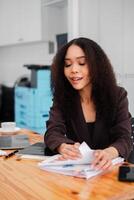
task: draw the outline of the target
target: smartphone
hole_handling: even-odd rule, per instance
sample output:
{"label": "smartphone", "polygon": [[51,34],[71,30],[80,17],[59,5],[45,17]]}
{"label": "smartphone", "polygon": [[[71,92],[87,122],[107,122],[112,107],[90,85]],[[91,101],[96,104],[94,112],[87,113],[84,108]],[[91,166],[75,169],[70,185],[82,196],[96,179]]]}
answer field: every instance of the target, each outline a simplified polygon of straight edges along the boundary
{"label": "smartphone", "polygon": [[121,181],[134,182],[134,166],[121,166],[119,167],[118,180]]}

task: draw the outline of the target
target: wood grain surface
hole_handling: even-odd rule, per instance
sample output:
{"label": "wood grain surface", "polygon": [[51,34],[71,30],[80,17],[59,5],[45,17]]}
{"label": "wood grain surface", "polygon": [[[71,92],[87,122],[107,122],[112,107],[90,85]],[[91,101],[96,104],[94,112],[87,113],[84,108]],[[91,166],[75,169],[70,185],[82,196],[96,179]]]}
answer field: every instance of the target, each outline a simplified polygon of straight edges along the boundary
{"label": "wood grain surface", "polygon": [[[12,157],[5,160],[1,157],[0,160],[0,200],[130,200],[134,199],[134,183],[127,183],[119,182],[117,177],[118,171],[118,166],[114,167],[111,171],[104,174],[87,180],[79,178],[66,176],[54,173],[44,171],[38,168],[38,161],[29,159],[22,159],[17,161],[15,156]],[[24,130],[20,133],[27,133],[30,137],[30,142],[34,143],[38,141],[43,141],[43,136],[36,134],[26,130]]]}

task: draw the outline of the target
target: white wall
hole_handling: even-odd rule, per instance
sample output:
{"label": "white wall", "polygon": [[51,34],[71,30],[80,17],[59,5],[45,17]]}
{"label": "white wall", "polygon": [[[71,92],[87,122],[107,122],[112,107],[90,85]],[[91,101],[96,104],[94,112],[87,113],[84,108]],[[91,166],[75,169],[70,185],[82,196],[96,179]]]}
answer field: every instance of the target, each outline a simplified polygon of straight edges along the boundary
{"label": "white wall", "polygon": [[30,74],[30,70],[29,70],[22,66],[25,64],[40,64],[49,65],[51,62],[53,56],[52,55],[48,55],[48,43],[44,43],[46,42],[42,43],[33,43],[17,45],[12,46],[14,45],[4,47],[0,47],[0,83],[5,83],[6,85],[10,85],[12,86],[17,79],[21,76],[26,74]]}
{"label": "white wall", "polygon": [[126,88],[128,92],[129,104],[130,111],[134,117],[134,95],[133,91],[134,85],[134,58],[133,60],[134,54],[134,0],[83,0],[79,0],[79,20],[80,18],[79,25],[79,35],[88,37],[98,42],[105,51],[109,57],[116,73],[117,78],[118,82]]}
{"label": "white wall", "polygon": [[[108,55],[112,63],[117,76],[118,81],[122,85],[127,89],[130,106],[130,111],[134,117],[134,95],[133,91],[134,85],[134,29],[134,0],[74,0],[79,3],[79,11],[78,32],[76,36],[81,36],[88,37],[94,40],[99,43]],[[0,47],[0,83],[4,82],[8,84],[13,84],[16,79],[23,74],[29,73],[27,72],[29,71],[23,68],[23,64],[32,63],[42,64],[46,64],[51,63],[51,59],[54,55],[48,55],[48,43],[31,43],[23,45],[15,46]],[[64,23],[63,31],[67,25]],[[66,14],[66,9],[61,10]],[[73,12],[72,9],[70,14],[68,13],[69,16]],[[68,28],[70,23],[72,23],[68,21]],[[73,0],[70,0],[70,5]],[[51,23],[54,22],[50,19]],[[66,22],[66,19],[62,20]],[[70,19],[68,15],[68,20]]]}
{"label": "white wall", "polygon": [[124,0],[124,31],[123,50],[124,48],[123,57],[123,68],[124,72],[123,76],[123,80],[122,82],[126,89],[127,89],[128,93],[129,100],[130,104],[130,110],[134,117],[134,91],[133,93],[134,87],[134,0],[128,0],[130,1]]}

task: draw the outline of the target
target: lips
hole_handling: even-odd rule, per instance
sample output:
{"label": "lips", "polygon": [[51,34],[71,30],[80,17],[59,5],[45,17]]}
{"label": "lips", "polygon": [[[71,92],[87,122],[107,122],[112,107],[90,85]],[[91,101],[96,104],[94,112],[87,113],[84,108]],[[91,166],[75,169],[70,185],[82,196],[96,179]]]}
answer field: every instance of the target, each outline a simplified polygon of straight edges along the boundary
{"label": "lips", "polygon": [[82,77],[70,77],[70,80],[72,84],[77,84],[84,78]]}
{"label": "lips", "polygon": [[71,77],[70,79],[73,81],[77,81],[82,80],[82,77]]}

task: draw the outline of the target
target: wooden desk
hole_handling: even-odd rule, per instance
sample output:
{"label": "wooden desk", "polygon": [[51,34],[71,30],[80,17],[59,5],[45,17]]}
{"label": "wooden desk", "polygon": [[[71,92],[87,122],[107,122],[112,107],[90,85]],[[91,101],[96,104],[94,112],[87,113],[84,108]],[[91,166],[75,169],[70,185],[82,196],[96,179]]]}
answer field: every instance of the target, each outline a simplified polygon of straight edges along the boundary
{"label": "wooden desk", "polygon": [[[39,169],[37,165],[39,161],[30,160],[26,160],[17,161],[15,156],[6,160],[0,159],[0,200],[130,200],[134,199],[134,183],[125,183],[117,181],[117,175],[118,169],[116,166],[113,171],[106,174],[88,180],[72,177],[62,175],[54,173],[47,172]],[[31,133],[27,131],[23,131],[30,135],[29,136],[32,143],[43,140],[43,136]]]}

